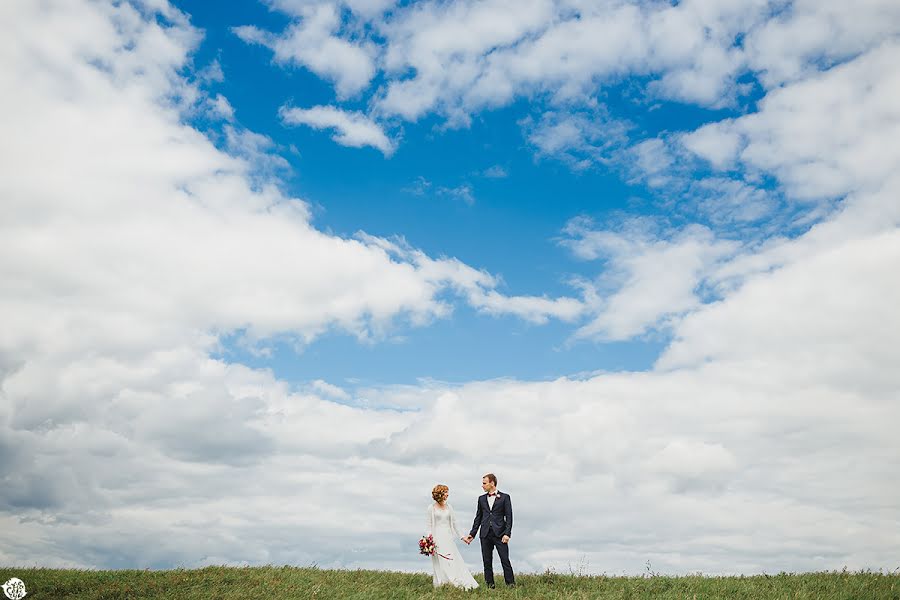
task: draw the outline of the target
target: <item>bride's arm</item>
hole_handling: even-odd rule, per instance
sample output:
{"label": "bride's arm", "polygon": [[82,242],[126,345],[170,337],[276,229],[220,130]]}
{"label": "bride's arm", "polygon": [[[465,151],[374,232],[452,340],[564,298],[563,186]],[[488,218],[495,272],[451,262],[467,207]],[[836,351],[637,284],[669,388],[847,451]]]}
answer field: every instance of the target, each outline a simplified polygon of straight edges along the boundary
{"label": "bride's arm", "polygon": [[448,502],[448,507],[450,511],[450,522],[451,530],[456,538],[462,539],[464,537],[460,535],[458,530],[454,511],[451,505]]}
{"label": "bride's arm", "polygon": [[426,527],[425,529],[426,535],[433,535],[433,516],[432,507],[433,506],[429,505],[426,510],[426,519],[425,523]]}

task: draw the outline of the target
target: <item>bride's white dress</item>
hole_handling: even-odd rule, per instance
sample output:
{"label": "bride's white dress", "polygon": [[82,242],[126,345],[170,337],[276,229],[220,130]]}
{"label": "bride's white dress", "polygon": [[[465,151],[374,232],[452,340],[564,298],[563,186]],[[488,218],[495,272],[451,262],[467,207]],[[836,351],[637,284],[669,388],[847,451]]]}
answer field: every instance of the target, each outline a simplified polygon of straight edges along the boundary
{"label": "bride's white dress", "polygon": [[478,588],[478,584],[465,565],[464,561],[457,548],[457,542],[462,543],[456,524],[455,513],[449,503],[445,503],[445,508],[441,508],[434,504],[430,505],[426,512],[426,534],[432,534],[437,551],[432,555],[433,577],[433,583],[434,587],[447,584],[468,589]]}

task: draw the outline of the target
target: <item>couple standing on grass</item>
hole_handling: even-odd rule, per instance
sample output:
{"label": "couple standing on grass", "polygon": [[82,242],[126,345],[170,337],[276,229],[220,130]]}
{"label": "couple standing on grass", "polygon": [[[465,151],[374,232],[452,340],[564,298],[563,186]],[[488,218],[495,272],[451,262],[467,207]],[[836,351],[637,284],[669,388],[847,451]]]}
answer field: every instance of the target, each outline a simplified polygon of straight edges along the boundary
{"label": "couple standing on grass", "polygon": [[448,502],[449,490],[446,485],[436,485],[432,491],[432,496],[435,502],[428,507],[426,513],[426,535],[431,534],[436,546],[432,559],[434,588],[446,584],[467,589],[477,588],[478,584],[466,567],[458,551],[455,540],[459,538],[468,545],[472,542],[479,531],[486,586],[494,588],[493,555],[495,547],[500,557],[506,586],[515,586],[514,574],[509,559],[508,545],[511,534],[513,519],[511,502],[508,494],[497,491],[497,477],[489,472],[482,479],[482,487],[485,492],[478,500],[475,518],[470,533],[464,537],[459,534],[453,509]]}

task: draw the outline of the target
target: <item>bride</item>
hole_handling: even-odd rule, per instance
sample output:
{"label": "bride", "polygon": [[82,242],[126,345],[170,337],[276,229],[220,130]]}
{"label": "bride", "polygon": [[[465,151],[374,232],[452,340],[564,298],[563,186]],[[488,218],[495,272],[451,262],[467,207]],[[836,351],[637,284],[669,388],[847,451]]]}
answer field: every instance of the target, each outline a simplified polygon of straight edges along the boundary
{"label": "bride", "polygon": [[436,550],[432,556],[433,576],[433,587],[449,584],[466,589],[477,588],[478,584],[466,567],[464,562],[457,549],[455,539],[464,539],[457,530],[455,515],[453,509],[447,501],[449,494],[449,488],[444,485],[436,485],[432,491],[432,496],[435,502],[427,507],[426,514],[426,535],[431,534],[435,543]]}

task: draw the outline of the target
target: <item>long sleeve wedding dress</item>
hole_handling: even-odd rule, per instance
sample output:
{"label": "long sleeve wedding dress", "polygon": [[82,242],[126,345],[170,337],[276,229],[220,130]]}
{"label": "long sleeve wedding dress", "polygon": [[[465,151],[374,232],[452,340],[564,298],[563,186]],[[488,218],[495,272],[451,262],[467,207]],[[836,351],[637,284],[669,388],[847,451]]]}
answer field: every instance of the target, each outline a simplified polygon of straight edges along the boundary
{"label": "long sleeve wedding dress", "polygon": [[467,568],[464,561],[457,548],[457,542],[462,540],[457,528],[455,514],[449,503],[445,503],[444,508],[432,503],[426,511],[426,534],[432,534],[437,551],[432,555],[433,577],[433,587],[448,584],[466,589],[478,588],[478,584]]}

